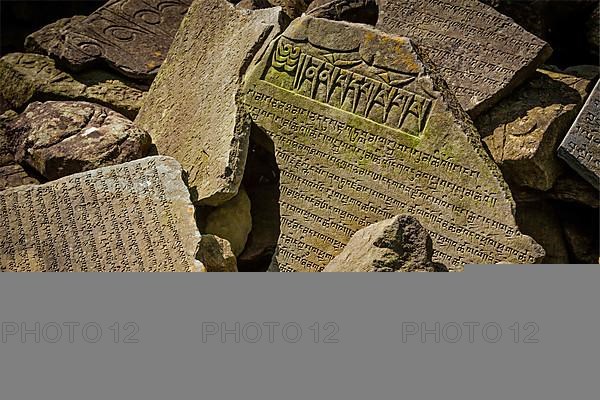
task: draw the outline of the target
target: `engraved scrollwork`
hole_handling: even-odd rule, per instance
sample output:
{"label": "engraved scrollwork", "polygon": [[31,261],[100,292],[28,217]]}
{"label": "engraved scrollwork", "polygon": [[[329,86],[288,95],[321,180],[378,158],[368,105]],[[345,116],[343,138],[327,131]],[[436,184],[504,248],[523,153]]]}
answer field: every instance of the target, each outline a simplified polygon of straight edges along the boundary
{"label": "engraved scrollwork", "polygon": [[284,44],[280,42],[277,47],[273,55],[272,65],[279,70],[283,70],[287,72],[293,72],[297,68],[300,58],[301,53],[301,49],[290,44]]}

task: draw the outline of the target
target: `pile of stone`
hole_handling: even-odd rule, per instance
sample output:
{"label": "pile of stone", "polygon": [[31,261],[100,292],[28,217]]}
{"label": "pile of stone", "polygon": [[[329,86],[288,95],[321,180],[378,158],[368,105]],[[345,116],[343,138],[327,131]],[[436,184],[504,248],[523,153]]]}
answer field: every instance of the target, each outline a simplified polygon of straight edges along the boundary
{"label": "pile of stone", "polygon": [[111,0],[89,15],[62,19],[28,36],[22,51],[0,57],[0,214],[6,225],[0,236],[0,271],[364,271],[461,271],[465,264],[599,263],[600,95],[598,65],[552,65],[552,49],[530,21],[505,16],[520,7],[474,0],[244,0],[233,4],[225,0]]}

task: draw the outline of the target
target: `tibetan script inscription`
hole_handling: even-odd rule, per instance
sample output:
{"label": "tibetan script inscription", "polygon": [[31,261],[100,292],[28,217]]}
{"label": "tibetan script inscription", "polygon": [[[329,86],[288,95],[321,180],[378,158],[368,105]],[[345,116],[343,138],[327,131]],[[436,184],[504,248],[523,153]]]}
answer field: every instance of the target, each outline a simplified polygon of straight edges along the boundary
{"label": "tibetan script inscription", "polygon": [[540,259],[544,251],[532,239],[520,233],[514,223],[512,198],[497,168],[484,151],[474,128],[441,79],[437,78],[421,60],[408,39],[384,34],[367,26],[303,16],[293,22],[281,36],[273,41],[263,57],[247,74],[244,89],[244,102],[255,123],[269,134],[274,143],[276,157],[280,171],[280,202],[281,224],[277,261],[282,271],[319,271],[340,253],[350,238],[358,229],[402,213],[414,215],[431,234],[435,247],[434,260],[458,270],[466,263],[494,263],[499,262],[532,263]]}
{"label": "tibetan script inscription", "polygon": [[600,190],[600,81],[595,86],[579,115],[559,147],[558,152],[559,156],[563,159],[584,178],[597,189]]}
{"label": "tibetan script inscription", "polygon": [[0,271],[199,271],[202,266],[195,258],[200,235],[195,224],[194,211],[187,188],[182,179],[182,169],[175,159],[167,157],[152,157],[73,175],[42,185],[28,185],[0,192],[0,219],[5,223],[0,233]]}
{"label": "tibetan script inscription", "polygon": [[377,0],[379,7],[379,18],[376,27],[388,33],[410,37],[421,48],[425,51],[455,94],[463,108],[472,115],[476,115],[493,104],[532,74],[550,55],[552,51],[548,44],[522,28],[511,19],[501,14],[492,8],[476,0]]}

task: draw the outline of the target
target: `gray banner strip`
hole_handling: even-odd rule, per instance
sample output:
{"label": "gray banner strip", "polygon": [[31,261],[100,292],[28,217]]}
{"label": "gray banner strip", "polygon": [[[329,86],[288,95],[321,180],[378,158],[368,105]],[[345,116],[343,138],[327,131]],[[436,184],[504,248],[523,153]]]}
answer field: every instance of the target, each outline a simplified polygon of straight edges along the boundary
{"label": "gray banner strip", "polygon": [[0,274],[0,398],[13,400],[176,399],[242,400],[430,399],[596,399],[600,390],[600,358],[599,277],[598,266],[501,266],[466,268],[486,273],[396,274]]}

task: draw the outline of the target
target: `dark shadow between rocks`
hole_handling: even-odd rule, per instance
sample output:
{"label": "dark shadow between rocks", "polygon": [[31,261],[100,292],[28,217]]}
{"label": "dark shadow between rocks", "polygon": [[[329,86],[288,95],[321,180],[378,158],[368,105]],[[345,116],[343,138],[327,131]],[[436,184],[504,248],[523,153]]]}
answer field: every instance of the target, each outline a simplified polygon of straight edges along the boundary
{"label": "dark shadow between rocks", "polygon": [[238,271],[243,272],[263,272],[267,270],[275,252],[280,232],[280,215],[279,200],[280,196],[279,185],[280,173],[275,156],[275,150],[273,142],[264,131],[252,122],[249,148],[242,185],[246,190],[251,203],[252,229],[248,237],[245,249],[238,258]]}
{"label": "dark shadow between rocks", "polygon": [[311,3],[306,13],[315,17],[366,24],[375,26],[378,20],[379,9],[376,0],[316,0]]}

